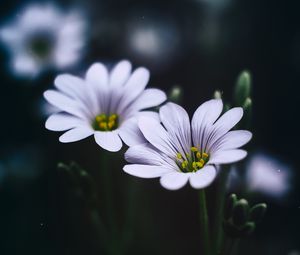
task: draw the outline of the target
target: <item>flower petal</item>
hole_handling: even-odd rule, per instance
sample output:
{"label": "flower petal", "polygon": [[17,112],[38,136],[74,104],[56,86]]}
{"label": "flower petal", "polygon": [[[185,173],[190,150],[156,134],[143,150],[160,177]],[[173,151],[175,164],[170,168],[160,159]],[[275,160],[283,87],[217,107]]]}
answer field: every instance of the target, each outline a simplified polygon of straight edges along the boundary
{"label": "flower petal", "polygon": [[119,129],[119,134],[122,139],[125,143],[126,145],[131,146],[147,142],[140,130],[137,123],[137,118],[134,118],[134,117],[127,120],[123,123]]}
{"label": "flower petal", "polygon": [[130,75],[131,71],[131,64],[129,61],[125,60],[121,61],[115,66],[111,72],[110,79],[110,86],[115,89],[124,85],[128,79]]}
{"label": "flower petal", "polygon": [[160,118],[164,126],[172,138],[172,141],[175,145],[177,150],[183,155],[190,153],[191,141],[191,133],[190,122],[189,117],[186,111],[180,106],[176,104],[172,103],[168,103],[161,107],[159,112]]}
{"label": "flower petal", "polygon": [[9,46],[15,45],[20,41],[23,35],[23,31],[20,30],[19,27],[10,25],[10,26],[5,27],[0,29],[0,39],[5,43],[11,45]]}
{"label": "flower petal", "polygon": [[44,96],[45,98],[48,102],[61,110],[84,119],[88,119],[86,117],[87,113],[82,109],[82,105],[78,104],[78,102],[66,96],[59,92],[52,90],[48,90],[44,92]]}
{"label": "flower petal", "polygon": [[83,120],[71,115],[66,114],[62,113],[58,113],[50,116],[47,120],[45,124],[45,126],[48,130],[57,131],[64,131],[73,128],[77,126],[84,126],[85,124],[85,122]]}
{"label": "flower petal", "polygon": [[158,122],[160,122],[159,114],[157,112],[151,111],[141,111],[136,113],[137,119],[139,119],[141,117],[153,118]]}
{"label": "flower petal", "polygon": [[166,93],[159,89],[151,88],[143,91],[141,95],[134,101],[131,107],[137,110],[139,110],[149,108],[160,105],[162,103],[167,99]]}
{"label": "flower petal", "polygon": [[152,144],[146,143],[142,144],[140,144],[135,146],[129,147],[125,154],[125,158],[128,162],[137,164],[154,165],[161,165],[164,163],[163,154],[162,154],[155,149],[156,148],[150,145]]}
{"label": "flower petal", "polygon": [[107,87],[109,78],[108,72],[106,67],[101,63],[95,63],[91,65],[86,74],[86,80],[91,83],[95,85],[97,86],[95,87],[105,88]]}
{"label": "flower petal", "polygon": [[236,107],[229,110],[225,113],[217,120],[213,126],[212,132],[211,132],[209,140],[207,143],[209,148],[216,140],[217,140],[235,126],[241,119],[243,115],[243,109],[240,107]]}
{"label": "flower petal", "polygon": [[122,147],[122,142],[119,136],[118,135],[117,131],[96,131],[94,135],[95,137],[96,143],[101,147],[106,150],[113,152],[119,151]]}
{"label": "flower petal", "polygon": [[68,74],[61,74],[63,75],[59,75],[55,78],[54,83],[56,88],[67,95],[76,98],[82,98],[82,93],[84,93],[84,81],[81,79],[75,76]]}
{"label": "flower petal", "polygon": [[236,149],[232,149],[234,150],[222,150],[218,151],[213,154],[211,154],[211,158],[210,159],[208,162],[208,164],[227,164],[236,162],[241,160],[247,156],[247,152],[244,150]]}
{"label": "flower petal", "polygon": [[200,189],[204,188],[208,186],[212,183],[216,176],[216,170],[214,166],[206,165],[208,166],[205,166],[201,169],[199,170],[195,173],[191,173],[189,180],[192,187],[196,189]]}
{"label": "flower petal", "polygon": [[162,186],[166,189],[171,190],[176,190],[182,188],[187,182],[189,178],[189,174],[185,173],[177,172],[175,171],[167,174],[165,174],[160,178],[160,182]]}
{"label": "flower petal", "polygon": [[131,175],[142,178],[154,178],[162,176],[162,175],[171,171],[173,171],[169,169],[161,166],[146,165],[136,164],[132,164],[130,165],[125,165],[123,169],[125,172]]}
{"label": "flower petal", "polygon": [[63,143],[75,142],[76,141],[81,140],[93,134],[94,131],[91,128],[82,126],[81,127],[77,127],[66,132],[61,136],[59,137],[59,141]]}
{"label": "flower petal", "polygon": [[140,117],[138,121],[138,125],[145,138],[155,147],[167,155],[171,157],[176,157],[177,152],[172,144],[168,133],[167,132],[158,121],[153,118],[146,117],[142,116],[144,117]]}
{"label": "flower petal", "polygon": [[16,74],[31,76],[35,76],[42,70],[44,66],[41,64],[39,65],[36,60],[32,57],[25,55],[17,54],[19,55],[16,55],[12,63],[12,67]]}
{"label": "flower petal", "polygon": [[150,76],[149,72],[146,68],[140,67],[135,70],[132,74],[129,79],[124,86],[124,90],[120,103],[118,107],[118,111],[119,111],[126,108],[129,104],[141,94],[145,88],[149,80]]}
{"label": "flower petal", "polygon": [[211,130],[211,128],[213,124],[222,112],[223,106],[222,100],[218,99],[214,99],[206,102],[199,106],[197,110],[195,112],[192,119],[192,132],[193,142],[195,146],[199,146],[201,149],[205,149],[204,146],[208,137],[208,135]]}
{"label": "flower petal", "polygon": [[211,154],[218,150],[224,150],[235,149],[240,147],[244,145],[250,141],[252,137],[252,133],[248,131],[244,130],[233,130],[235,131],[230,131],[220,138],[213,144],[211,146],[208,150]]}

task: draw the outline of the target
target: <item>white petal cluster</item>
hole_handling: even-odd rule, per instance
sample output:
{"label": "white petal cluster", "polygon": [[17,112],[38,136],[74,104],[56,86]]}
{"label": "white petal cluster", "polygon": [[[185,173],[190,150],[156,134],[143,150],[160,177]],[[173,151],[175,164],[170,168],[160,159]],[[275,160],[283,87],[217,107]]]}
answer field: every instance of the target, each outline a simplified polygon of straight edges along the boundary
{"label": "white petal cluster", "polygon": [[6,45],[12,56],[11,67],[12,71],[17,75],[34,77],[45,69],[50,68],[62,69],[70,66],[76,63],[82,56],[82,52],[86,42],[86,21],[83,14],[75,10],[65,13],[53,5],[49,4],[33,4],[28,6],[18,13],[15,19],[5,26],[0,29],[0,39]]}
{"label": "white petal cluster", "polygon": [[[126,160],[131,163],[123,167],[124,171],[132,175],[143,178],[151,178],[160,177],[160,182],[163,187],[170,190],[175,190],[181,188],[189,181],[192,187],[198,189],[207,187],[216,177],[216,165],[236,162],[244,158],[247,154],[247,152],[238,148],[244,145],[251,139],[252,135],[249,131],[241,130],[230,131],[240,120],[243,116],[243,112],[242,108],[234,108],[226,112],[220,117],[223,109],[223,105],[222,100],[211,100],[202,104],[195,112],[191,122],[187,113],[181,106],[173,103],[168,103],[160,108],[159,114],[160,120],[144,117],[139,118],[138,126],[146,139],[147,143],[142,144],[130,147],[127,151],[125,155]],[[191,148],[206,156],[207,161],[202,161],[200,169],[195,169],[195,171],[183,171],[184,169],[180,167],[180,162],[187,161],[191,159]],[[177,159],[180,154],[181,161]]]}
{"label": "white petal cluster", "polygon": [[[78,141],[93,134],[98,145],[109,151],[119,151],[123,145],[121,139],[130,146],[146,142],[137,125],[137,119],[140,115],[158,119],[158,114],[151,111],[141,111],[141,110],[157,106],[166,100],[166,96],[164,92],[158,89],[151,88],[145,89],[150,77],[149,72],[146,68],[141,67],[136,69],[132,72],[132,67],[130,62],[125,60],[120,62],[109,72],[105,66],[101,63],[94,63],[87,71],[84,79],[68,74],[59,75],[54,81],[57,90],[49,90],[44,93],[44,96],[48,102],[60,110],[61,112],[51,115],[46,122],[46,128],[55,131],[67,131],[59,139],[63,143]],[[107,123],[101,122],[97,123],[96,128],[94,125],[98,117],[103,115],[116,117],[117,121],[112,120],[113,128],[105,130],[98,128],[98,124],[103,125],[107,128]]]}
{"label": "white petal cluster", "polygon": [[247,166],[246,179],[246,183],[249,190],[253,192],[260,192],[268,196],[275,198],[281,198],[285,196],[290,189],[291,183],[290,184],[291,174],[291,170],[289,166],[280,161],[269,154],[263,153],[256,153],[251,157]]}

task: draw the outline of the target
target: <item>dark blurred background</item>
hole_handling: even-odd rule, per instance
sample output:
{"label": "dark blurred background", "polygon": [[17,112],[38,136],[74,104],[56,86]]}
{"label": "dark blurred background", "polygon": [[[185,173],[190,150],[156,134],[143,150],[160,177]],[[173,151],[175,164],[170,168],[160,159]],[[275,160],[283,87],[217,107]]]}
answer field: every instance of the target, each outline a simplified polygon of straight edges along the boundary
{"label": "dark blurred background", "polygon": [[[204,101],[211,98],[216,89],[221,90],[225,100],[231,101],[236,78],[242,70],[249,69],[253,76],[253,114],[252,129],[254,137],[249,150],[265,150],[286,163],[292,172],[291,190],[283,202],[277,202],[264,196],[252,197],[249,202],[267,202],[269,206],[268,213],[253,236],[240,242],[241,254],[299,254],[300,205],[299,188],[299,125],[300,33],[299,3],[295,1],[243,0],[221,0],[109,1],[78,0],[74,1],[56,1],[63,9],[75,6],[83,9],[89,20],[89,38],[84,59],[77,67],[69,71],[78,75],[83,73],[92,62],[101,61],[110,64],[125,58],[130,60],[135,67],[142,65],[150,69],[152,75],[150,85],[168,91],[175,85],[182,86],[184,94],[182,104],[190,114]],[[65,208],[71,203],[65,203],[67,195],[57,170],[57,162],[74,160],[98,180],[100,149],[91,138],[71,144],[58,143],[58,134],[44,129],[45,117],[41,111],[42,92],[52,86],[56,71],[44,73],[34,80],[16,78],[8,71],[7,63],[10,56],[4,48],[0,49],[1,90],[0,101],[1,128],[0,137],[0,254],[99,254],[96,238],[81,213],[75,212],[77,207]],[[128,252],[135,254],[198,254],[199,237],[197,193],[188,186],[174,193],[161,188],[157,180],[144,180],[125,175],[121,169],[124,163],[121,152],[118,156],[110,154],[116,204],[124,209],[128,206],[123,196],[127,184],[133,185],[136,198],[133,237]],[[28,2],[11,0],[2,3],[0,12],[3,23]],[[117,210],[119,222],[123,221],[123,210]],[[121,159],[116,164],[114,158]]]}

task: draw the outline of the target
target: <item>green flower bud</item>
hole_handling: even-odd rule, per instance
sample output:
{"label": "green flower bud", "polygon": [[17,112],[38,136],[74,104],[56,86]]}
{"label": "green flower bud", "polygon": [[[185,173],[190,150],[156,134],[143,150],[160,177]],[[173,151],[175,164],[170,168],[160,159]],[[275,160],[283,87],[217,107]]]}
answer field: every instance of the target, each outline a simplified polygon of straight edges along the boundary
{"label": "green flower bud", "polygon": [[254,222],[257,223],[261,221],[265,214],[267,209],[267,205],[264,203],[259,203],[261,204],[257,204],[253,206],[250,210],[250,214],[249,219]]}
{"label": "green flower bud", "polygon": [[247,236],[251,235],[254,231],[256,227],[256,224],[253,222],[247,222],[242,228],[240,231],[241,236]]}
{"label": "green flower bud", "polygon": [[216,99],[222,99],[222,95],[221,91],[217,90],[216,90],[213,95],[213,98]]}
{"label": "green flower bud", "polygon": [[233,206],[232,218],[233,224],[235,224],[237,226],[241,226],[245,224],[248,219],[249,211],[249,206],[247,200],[243,199],[240,199],[240,200],[236,202],[234,208]]}
{"label": "green flower bud", "polygon": [[240,124],[241,127],[245,129],[249,129],[251,126],[252,110],[252,101],[250,97],[247,97],[245,101],[242,107],[243,107],[244,111],[244,116],[241,123]]}
{"label": "green flower bud", "polygon": [[244,103],[247,97],[249,97],[251,92],[251,76],[249,72],[247,71],[242,71],[238,77],[235,88],[234,96],[235,102],[238,106],[243,106]]}
{"label": "green flower bud", "polygon": [[169,101],[177,103],[181,102],[182,98],[183,90],[182,92],[182,87],[178,85],[176,85],[172,87],[169,93],[168,97]]}
{"label": "green flower bud", "polygon": [[232,215],[233,209],[235,205],[238,200],[236,194],[231,194],[228,198],[225,204],[224,213],[224,219],[229,219]]}
{"label": "green flower bud", "polygon": [[245,111],[252,108],[252,99],[249,97],[248,96],[245,100],[243,105],[242,106]]}

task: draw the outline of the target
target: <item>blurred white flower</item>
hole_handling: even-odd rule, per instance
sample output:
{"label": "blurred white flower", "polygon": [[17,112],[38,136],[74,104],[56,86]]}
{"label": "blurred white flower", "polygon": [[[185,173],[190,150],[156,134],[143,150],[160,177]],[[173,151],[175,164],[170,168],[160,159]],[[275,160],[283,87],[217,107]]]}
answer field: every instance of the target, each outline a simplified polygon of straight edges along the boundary
{"label": "blurred white flower", "polygon": [[268,196],[275,198],[281,198],[286,195],[290,188],[290,169],[288,166],[269,154],[263,153],[255,153],[249,160],[246,169],[246,184],[248,189],[253,192],[260,192]]}
{"label": "blurred white flower", "polygon": [[128,26],[127,45],[128,50],[134,57],[143,61],[150,65],[153,68],[161,67],[165,65],[174,59],[179,53],[178,49],[180,42],[180,36],[177,28],[172,22],[165,20],[156,17],[155,19],[147,16],[147,18],[137,21],[133,21],[129,22]]}
{"label": "blurred white flower", "polygon": [[60,113],[51,115],[46,122],[46,128],[55,131],[67,131],[58,139],[62,142],[66,143],[81,140],[89,136],[93,135],[98,145],[109,151],[117,151],[121,149],[122,145],[121,139],[129,146],[141,143],[145,141],[137,125],[137,117],[140,115],[158,118],[158,114],[151,111],[141,111],[141,110],[157,106],[166,100],[166,96],[164,92],[158,89],[151,88],[145,89],[150,77],[149,71],[142,67],[138,68],[131,73],[131,63],[127,61],[120,61],[113,69],[110,73],[102,63],[94,63],[88,70],[84,79],[68,74],[59,75],[55,80],[55,85],[58,91],[52,90],[48,90],[43,94],[48,102],[59,109]]}
{"label": "blurred white flower", "polygon": [[61,69],[66,68],[74,64],[81,58],[86,39],[86,22],[82,13],[74,10],[67,13],[63,12],[53,5],[47,4],[34,4],[26,7],[18,14],[12,22],[4,26],[0,30],[0,39],[6,45],[12,56],[11,67],[12,71],[17,75],[34,77],[47,68],[52,68]]}
{"label": "blurred white flower", "polygon": [[219,117],[223,109],[223,104],[221,99],[204,102],[195,112],[191,122],[187,113],[181,106],[173,103],[168,103],[160,108],[159,114],[162,124],[157,120],[153,118],[140,117],[138,124],[140,129],[148,143],[130,147],[125,154],[126,161],[133,163],[123,167],[124,171],[132,175],[143,178],[151,178],[160,177],[160,182],[163,187],[170,190],[175,190],[181,188],[189,181],[193,188],[198,189],[207,187],[216,178],[216,169],[215,165],[232,163],[243,159],[247,154],[245,150],[237,149],[245,144],[251,139],[252,135],[249,131],[241,130],[230,131],[240,120],[243,116],[243,112],[242,108],[234,108],[228,111]]}

